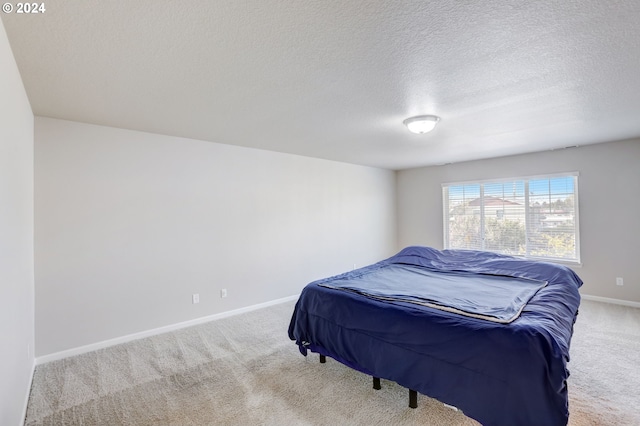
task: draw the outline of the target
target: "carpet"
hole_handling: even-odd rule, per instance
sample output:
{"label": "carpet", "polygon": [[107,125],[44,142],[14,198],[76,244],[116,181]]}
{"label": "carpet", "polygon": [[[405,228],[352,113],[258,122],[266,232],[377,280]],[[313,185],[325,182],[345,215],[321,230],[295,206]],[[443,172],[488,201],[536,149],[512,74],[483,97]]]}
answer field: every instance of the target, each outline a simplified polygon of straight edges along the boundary
{"label": "carpet", "polygon": [[[37,366],[34,376],[25,425],[338,425],[479,425],[475,421],[419,393],[417,410],[408,408],[408,390],[394,383],[382,380],[382,390],[372,390],[371,378],[328,358],[326,364],[320,364],[315,354],[305,358],[288,338],[287,329],[294,304],[289,302],[196,326],[131,342]],[[637,392],[640,387],[640,310],[596,302],[582,301],[571,349],[569,389],[570,397],[570,425],[640,425],[640,410],[637,406]]]}

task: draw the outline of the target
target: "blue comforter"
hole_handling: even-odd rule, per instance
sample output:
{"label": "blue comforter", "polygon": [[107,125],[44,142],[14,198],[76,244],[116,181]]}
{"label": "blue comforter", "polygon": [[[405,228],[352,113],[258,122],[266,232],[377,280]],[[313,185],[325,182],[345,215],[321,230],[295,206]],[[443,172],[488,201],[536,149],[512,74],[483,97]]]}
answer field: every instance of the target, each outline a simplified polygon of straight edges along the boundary
{"label": "blue comforter", "polygon": [[392,263],[380,265],[377,269],[369,270],[356,276],[329,279],[319,284],[324,287],[355,292],[374,299],[392,302],[405,302],[456,313],[475,318],[502,323],[510,323],[518,317],[526,304],[548,282],[517,277],[473,273],[469,272],[433,270],[423,266]]}
{"label": "blue comforter", "polygon": [[[580,299],[578,289],[582,283],[579,277],[567,267],[543,262],[535,262],[487,252],[450,250],[440,251],[425,247],[408,247],[389,259],[348,273],[311,283],[305,287],[295,308],[289,329],[289,337],[297,343],[303,355],[310,350],[333,358],[364,373],[387,379],[461,409],[465,414],[487,425],[565,425],[568,419],[567,368],[570,341]],[[429,274],[495,276],[510,277],[548,284],[536,290],[522,307],[520,315],[509,324],[491,322],[401,300],[380,300],[358,292],[328,287],[360,280],[383,269],[423,271]]]}

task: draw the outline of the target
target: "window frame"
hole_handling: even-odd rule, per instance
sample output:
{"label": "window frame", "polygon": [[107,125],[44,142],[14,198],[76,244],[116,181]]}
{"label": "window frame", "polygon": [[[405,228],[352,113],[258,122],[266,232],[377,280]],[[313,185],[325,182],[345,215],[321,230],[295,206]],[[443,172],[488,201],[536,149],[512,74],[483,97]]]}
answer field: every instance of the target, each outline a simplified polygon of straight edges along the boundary
{"label": "window frame", "polygon": [[[449,194],[448,190],[450,186],[471,185],[479,185],[481,205],[480,204],[481,219],[480,223],[481,235],[479,236],[484,247],[483,233],[484,234],[486,212],[484,208],[484,185],[489,184],[500,184],[524,181],[525,231],[525,255],[519,254],[513,256],[534,260],[566,264],[574,266],[581,266],[579,208],[579,172],[563,172],[559,173],[502,178],[449,182],[441,183],[443,222],[443,245],[445,249],[451,249],[450,244],[449,226],[450,222]],[[530,228],[531,224],[529,199],[530,195],[529,186],[529,182],[533,180],[544,179],[565,178],[572,177],[574,186],[573,193],[574,198],[575,246],[575,258],[561,258],[549,256],[537,256],[529,254],[529,238],[531,234]]]}

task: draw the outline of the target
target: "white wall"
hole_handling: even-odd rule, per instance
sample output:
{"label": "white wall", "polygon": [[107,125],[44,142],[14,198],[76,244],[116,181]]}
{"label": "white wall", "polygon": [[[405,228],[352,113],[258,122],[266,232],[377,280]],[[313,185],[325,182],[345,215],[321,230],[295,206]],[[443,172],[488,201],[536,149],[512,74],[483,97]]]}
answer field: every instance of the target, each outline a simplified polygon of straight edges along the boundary
{"label": "white wall", "polygon": [[[574,269],[585,282],[581,293],[602,297],[640,302],[640,269],[638,265],[640,250],[640,139],[635,139],[539,153],[453,164],[444,166],[417,168],[398,172],[398,238],[400,246],[415,244],[430,245],[439,248],[443,247],[443,221],[441,184],[443,183],[579,171],[579,201],[581,253],[582,267]],[[624,277],[624,286],[615,286],[615,277]]]}
{"label": "white wall", "polygon": [[0,425],[19,425],[22,421],[34,363],[33,351],[34,345],[33,209],[33,115],[1,21],[0,22],[0,254]]}
{"label": "white wall", "polygon": [[[307,282],[376,261],[393,254],[396,248],[395,215],[395,172],[384,170],[240,147],[37,117],[35,129],[36,317],[37,356],[44,355],[297,294]],[[200,293],[200,305],[191,304],[192,293]],[[221,288],[228,288],[228,298],[220,299]]]}

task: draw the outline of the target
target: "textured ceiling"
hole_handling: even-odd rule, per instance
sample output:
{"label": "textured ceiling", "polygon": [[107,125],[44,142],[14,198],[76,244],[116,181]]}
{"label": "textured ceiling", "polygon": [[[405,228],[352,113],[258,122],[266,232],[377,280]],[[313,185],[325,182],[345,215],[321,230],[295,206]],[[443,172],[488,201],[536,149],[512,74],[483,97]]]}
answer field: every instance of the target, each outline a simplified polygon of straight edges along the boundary
{"label": "textured ceiling", "polygon": [[[176,1],[144,0],[128,1],[67,0],[46,2],[46,13],[35,15],[3,14],[2,18],[33,109],[37,115],[284,152],[393,169],[455,162],[616,140],[640,136],[640,0],[544,0],[532,2],[480,1],[357,1],[215,0]],[[413,135],[401,123],[406,117],[430,113],[442,117],[437,129],[428,135]]]}

